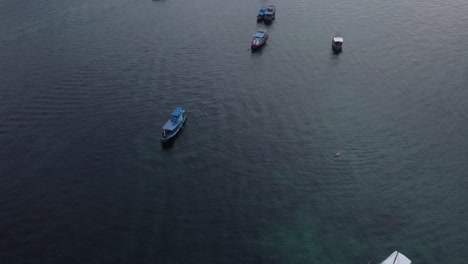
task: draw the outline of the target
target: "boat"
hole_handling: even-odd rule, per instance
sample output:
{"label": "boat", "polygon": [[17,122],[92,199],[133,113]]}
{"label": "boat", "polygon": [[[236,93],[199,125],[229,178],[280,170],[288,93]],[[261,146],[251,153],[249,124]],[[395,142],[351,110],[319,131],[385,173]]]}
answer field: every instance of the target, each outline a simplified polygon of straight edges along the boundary
{"label": "boat", "polygon": [[397,251],[394,252],[382,262],[380,263],[383,264],[411,264],[411,260],[409,259],[404,255]]}
{"label": "boat", "polygon": [[183,126],[187,118],[186,115],[185,111],[182,107],[178,106],[178,108],[177,106],[173,112],[172,111],[171,117],[165,124],[162,129],[161,139],[163,143],[169,141],[175,137],[179,132]]}
{"label": "boat", "polygon": [[266,42],[268,38],[268,35],[266,34],[266,30],[262,29],[258,30],[257,30],[253,37],[252,41],[251,46],[252,51],[262,47]]}
{"label": "boat", "polygon": [[332,48],[334,52],[338,53],[342,51],[343,42],[343,38],[338,33],[333,37],[332,42]]}
{"label": "boat", "polygon": [[271,23],[274,19],[275,21],[276,7],[272,5],[269,5],[266,10],[264,14],[263,21],[267,24]]}
{"label": "boat", "polygon": [[266,6],[262,6],[258,13],[257,18],[257,22],[259,23],[263,21],[264,15],[265,12],[267,8]]}

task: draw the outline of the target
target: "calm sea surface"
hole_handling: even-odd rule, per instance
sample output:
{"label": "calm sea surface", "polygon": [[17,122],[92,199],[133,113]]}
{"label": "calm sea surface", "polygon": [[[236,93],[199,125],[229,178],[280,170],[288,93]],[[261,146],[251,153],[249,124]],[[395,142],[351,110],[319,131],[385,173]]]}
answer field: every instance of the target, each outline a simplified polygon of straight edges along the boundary
{"label": "calm sea surface", "polygon": [[[468,0],[394,0],[390,1],[302,0],[276,1],[277,19],[271,26],[256,23],[256,13],[266,0],[215,1],[149,0],[86,0],[0,1],[0,263],[83,263],[278,264],[301,263],[365,264],[372,260],[381,261],[397,249],[416,263],[468,264],[468,24]],[[160,130],[176,105],[186,107],[189,116],[185,129],[173,144],[163,148],[159,140]],[[263,50],[253,53],[249,50],[252,33],[266,26],[271,36]],[[333,55],[330,43],[336,30],[344,37],[344,53]]]}

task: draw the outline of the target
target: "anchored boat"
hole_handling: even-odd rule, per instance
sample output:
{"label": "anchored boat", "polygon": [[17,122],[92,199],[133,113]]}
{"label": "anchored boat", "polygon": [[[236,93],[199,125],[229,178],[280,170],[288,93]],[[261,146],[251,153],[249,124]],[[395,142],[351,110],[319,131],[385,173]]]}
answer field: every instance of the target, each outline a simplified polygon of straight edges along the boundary
{"label": "anchored boat", "polygon": [[167,142],[174,138],[179,132],[187,119],[185,111],[182,107],[176,107],[174,111],[172,112],[171,117],[165,124],[162,129],[161,138],[162,142]]}
{"label": "anchored boat", "polygon": [[258,13],[257,18],[257,22],[259,23],[263,21],[265,12],[267,8],[266,6],[262,6]]}
{"label": "anchored boat", "polygon": [[332,48],[334,52],[338,53],[342,51],[343,42],[343,38],[341,37],[339,33],[336,33],[332,40]]}
{"label": "anchored boat", "polygon": [[276,8],[275,6],[271,5],[269,5],[266,10],[264,14],[264,18],[263,19],[266,24],[268,24],[275,20]]}
{"label": "anchored boat", "polygon": [[252,51],[253,51],[260,48],[265,44],[268,39],[268,34],[267,34],[265,29],[260,29],[253,35],[252,42],[252,46],[251,44]]}
{"label": "anchored boat", "polygon": [[268,39],[268,35],[266,34],[266,30],[262,30],[257,30],[253,37],[251,45],[252,52],[253,51],[260,48],[265,44]]}

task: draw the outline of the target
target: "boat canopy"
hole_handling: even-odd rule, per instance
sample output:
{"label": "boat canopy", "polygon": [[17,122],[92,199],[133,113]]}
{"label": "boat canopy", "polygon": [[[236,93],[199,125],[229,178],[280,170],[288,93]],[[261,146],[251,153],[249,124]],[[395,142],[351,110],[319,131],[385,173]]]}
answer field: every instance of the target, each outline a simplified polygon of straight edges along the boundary
{"label": "boat canopy", "polygon": [[175,129],[176,129],[179,124],[178,119],[179,121],[179,118],[184,111],[182,107],[176,107],[174,111],[173,111],[171,115],[171,119],[166,122],[162,129],[171,131]]}
{"label": "boat canopy", "polygon": [[274,6],[270,5],[270,7],[269,5],[265,12],[265,15],[270,15],[274,14],[274,13],[276,9]]}
{"label": "boat canopy", "polygon": [[335,42],[343,42],[343,38],[339,37],[334,37],[333,40]]}
{"label": "boat canopy", "polygon": [[263,37],[265,35],[266,31],[262,30],[258,30],[254,35],[254,37]]}
{"label": "boat canopy", "polygon": [[178,122],[174,122],[173,120],[168,120],[165,124],[162,129],[165,130],[172,131],[176,129],[178,125]]}
{"label": "boat canopy", "polygon": [[380,264],[411,264],[411,260],[410,260],[404,255],[397,251],[395,251],[386,259]]}
{"label": "boat canopy", "polygon": [[264,15],[265,9],[266,11],[266,6],[262,6],[258,13],[258,15]]}
{"label": "boat canopy", "polygon": [[180,106],[176,107],[174,111],[173,111],[171,115],[173,116],[171,117],[178,117],[182,114],[183,110],[182,107],[178,107]]}

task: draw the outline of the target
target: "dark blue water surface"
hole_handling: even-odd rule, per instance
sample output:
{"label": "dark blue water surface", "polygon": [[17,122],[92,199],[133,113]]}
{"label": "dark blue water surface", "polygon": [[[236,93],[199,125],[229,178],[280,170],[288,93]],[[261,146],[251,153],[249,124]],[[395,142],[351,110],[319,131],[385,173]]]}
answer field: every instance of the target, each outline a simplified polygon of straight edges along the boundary
{"label": "dark blue water surface", "polygon": [[[0,263],[236,263],[332,263],[355,264],[381,261],[397,249],[416,263],[468,263],[468,51],[468,0],[386,1],[303,0],[275,1],[278,16],[271,26],[256,23],[256,12],[270,1],[95,0],[0,1]],[[189,119],[181,135],[170,146],[160,146],[159,131],[176,105],[186,107]],[[266,46],[257,53],[250,52],[250,38],[257,29],[267,27],[270,37]],[[331,39],[337,30],[344,38],[343,54],[331,53]]]}

